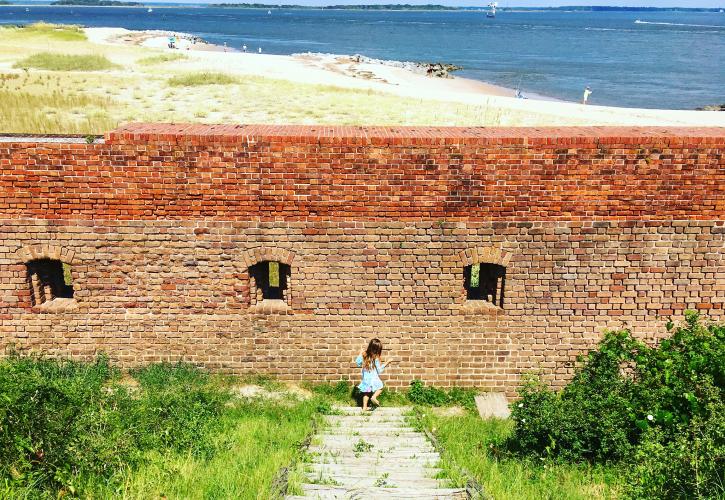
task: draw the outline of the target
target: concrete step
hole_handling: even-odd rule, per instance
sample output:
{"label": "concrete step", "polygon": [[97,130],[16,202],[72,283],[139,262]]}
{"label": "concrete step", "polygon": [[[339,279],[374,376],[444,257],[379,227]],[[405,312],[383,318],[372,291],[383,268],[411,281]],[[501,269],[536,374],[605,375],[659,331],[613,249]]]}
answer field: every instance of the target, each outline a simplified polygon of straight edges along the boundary
{"label": "concrete step", "polygon": [[346,488],[337,486],[327,485],[303,484],[302,488],[308,498],[333,499],[369,499],[386,498],[417,499],[438,499],[445,500],[466,498],[465,489],[441,488],[384,488],[378,487]]}
{"label": "concrete step", "polygon": [[[377,477],[385,473],[389,473],[390,477],[406,479],[420,476],[428,478],[434,478],[443,471],[439,467],[430,467],[422,466],[419,464],[409,465],[397,463],[391,468],[389,463],[384,462],[379,464],[366,465],[364,469],[367,475]],[[356,463],[343,464],[333,463],[305,463],[304,468],[306,473],[320,473],[334,475],[334,474],[353,475],[361,472],[360,464]]]}
{"label": "concrete step", "polygon": [[377,487],[390,488],[429,488],[434,489],[444,487],[448,485],[448,481],[428,478],[422,476],[406,478],[386,476],[384,472],[376,476],[370,476],[359,474],[336,474],[332,475],[323,473],[319,474],[312,473],[304,475],[310,483],[325,483],[334,480],[335,485],[347,488]]}

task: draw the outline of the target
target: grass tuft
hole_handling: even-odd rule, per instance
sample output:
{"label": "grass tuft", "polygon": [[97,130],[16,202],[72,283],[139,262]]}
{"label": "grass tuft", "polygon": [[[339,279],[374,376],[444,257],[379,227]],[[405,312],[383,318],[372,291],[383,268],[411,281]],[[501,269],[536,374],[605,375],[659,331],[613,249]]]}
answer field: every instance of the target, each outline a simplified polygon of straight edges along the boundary
{"label": "grass tuft", "polygon": [[20,36],[42,37],[51,39],[55,41],[86,41],[87,38],[81,26],[73,25],[61,25],[42,22],[36,23],[24,26],[8,26],[1,28],[3,37],[15,35]]}
{"label": "grass tuft", "polygon": [[169,79],[167,83],[171,86],[180,86],[178,87],[189,86],[218,85],[226,85],[238,83],[238,79],[227,74],[215,72],[200,72],[196,73],[190,73],[182,75],[178,75]]}
{"label": "grass tuft", "polygon": [[159,55],[146,57],[138,60],[136,64],[147,66],[161,64],[176,61],[189,59],[186,55],[179,53],[172,53],[170,54],[161,54]]}
{"label": "grass tuft", "polygon": [[118,66],[114,64],[103,55],[88,54],[84,55],[58,54],[45,52],[34,54],[16,63],[13,67],[25,69],[32,68],[53,71],[97,71],[111,69]]}

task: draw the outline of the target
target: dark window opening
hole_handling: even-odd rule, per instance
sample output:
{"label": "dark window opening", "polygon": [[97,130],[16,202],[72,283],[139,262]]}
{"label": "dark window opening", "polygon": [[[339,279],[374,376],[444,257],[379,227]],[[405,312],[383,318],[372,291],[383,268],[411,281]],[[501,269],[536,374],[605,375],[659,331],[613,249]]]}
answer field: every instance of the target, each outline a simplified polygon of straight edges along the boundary
{"label": "dark window opening", "polygon": [[74,293],[72,284],[71,269],[69,264],[64,263],[59,260],[45,259],[33,260],[27,264],[27,273],[29,288],[30,286],[31,300],[33,305],[39,305],[57,298],[73,298]]}
{"label": "dark window opening", "polygon": [[287,289],[289,275],[291,270],[289,265],[274,261],[265,261],[256,264],[249,269],[251,277],[256,288],[256,295],[258,299],[265,300],[285,300],[285,293]]}
{"label": "dark window opening", "polygon": [[464,269],[464,286],[466,290],[468,300],[480,300],[489,302],[499,307],[503,307],[506,269],[505,267],[497,264],[485,263],[468,265]]}

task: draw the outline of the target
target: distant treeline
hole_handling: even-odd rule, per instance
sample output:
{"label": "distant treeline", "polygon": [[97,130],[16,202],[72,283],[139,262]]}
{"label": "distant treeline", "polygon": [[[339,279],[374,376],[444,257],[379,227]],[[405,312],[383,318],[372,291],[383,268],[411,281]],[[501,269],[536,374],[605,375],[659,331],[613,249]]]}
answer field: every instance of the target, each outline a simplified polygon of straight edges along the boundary
{"label": "distant treeline", "polygon": [[397,4],[373,5],[339,5],[317,6],[307,6],[287,4],[270,4],[248,3],[223,3],[219,4],[211,4],[210,7],[250,9],[300,9],[333,10],[337,9],[352,10],[461,10],[458,8],[432,4],[424,5]]}
{"label": "distant treeline", "polygon": [[[485,6],[453,7],[434,4],[417,5],[401,4],[336,5],[320,6],[308,6],[292,4],[235,3],[216,3],[208,6],[220,8],[257,9],[294,9],[317,10],[436,10],[444,11],[457,10],[486,10]],[[652,7],[599,6],[563,6],[561,7],[537,7],[533,8],[519,7],[509,7],[499,8],[499,12],[542,11],[569,11],[600,12],[615,11],[648,12],[682,11],[695,12],[719,12],[719,8],[699,8],[677,7],[668,8]],[[63,2],[79,0],[60,0]]]}
{"label": "distant treeline", "polygon": [[62,6],[143,6],[143,4],[138,2],[132,2],[113,0],[58,0],[51,3],[51,5]]}
{"label": "distant treeline", "polygon": [[604,12],[615,11],[638,12],[660,12],[677,11],[700,12],[717,12],[722,9],[716,8],[701,8],[679,7],[638,7],[616,6],[561,6],[558,7],[515,8],[517,7],[500,8],[499,11],[587,11],[596,12],[600,11]]}

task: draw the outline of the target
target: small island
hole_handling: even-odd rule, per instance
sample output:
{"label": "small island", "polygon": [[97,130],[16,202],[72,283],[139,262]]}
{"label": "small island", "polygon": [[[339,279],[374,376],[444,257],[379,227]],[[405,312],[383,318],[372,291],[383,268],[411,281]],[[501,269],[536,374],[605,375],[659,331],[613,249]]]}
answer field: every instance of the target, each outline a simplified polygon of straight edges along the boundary
{"label": "small island", "polygon": [[132,6],[139,7],[145,5],[139,2],[111,0],[58,0],[51,3],[51,5],[58,6],[103,6],[101,7],[116,6],[130,7]]}

